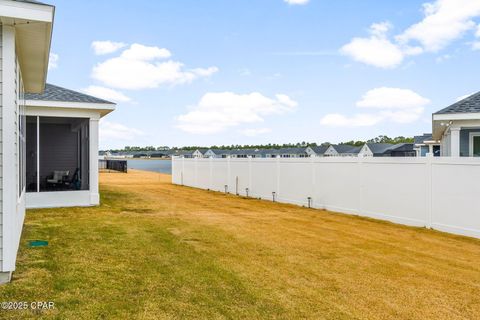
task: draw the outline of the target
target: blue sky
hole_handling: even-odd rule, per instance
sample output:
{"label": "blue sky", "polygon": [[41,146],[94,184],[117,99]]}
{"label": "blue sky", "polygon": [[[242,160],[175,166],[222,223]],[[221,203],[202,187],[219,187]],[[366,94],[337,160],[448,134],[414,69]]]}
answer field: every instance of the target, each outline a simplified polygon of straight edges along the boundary
{"label": "blue sky", "polygon": [[115,148],[130,145],[146,145],[163,146],[275,143],[306,141],[317,142],[372,138],[380,134],[411,136],[431,131],[431,113],[453,103],[460,97],[480,90],[478,75],[480,51],[480,0],[389,1],[367,0],[289,0],[251,0],[73,1],[60,0],[49,2],[56,6],[49,82],[117,101],[117,109],[101,122],[101,148]]}

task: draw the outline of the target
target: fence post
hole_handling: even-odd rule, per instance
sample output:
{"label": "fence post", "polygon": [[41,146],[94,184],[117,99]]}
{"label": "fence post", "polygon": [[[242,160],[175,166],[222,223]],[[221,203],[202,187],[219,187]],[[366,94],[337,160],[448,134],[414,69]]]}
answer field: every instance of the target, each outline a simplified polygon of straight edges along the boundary
{"label": "fence post", "polygon": [[248,158],[248,191],[246,191],[248,198],[248,193],[251,192],[252,188],[252,158]]}
{"label": "fence post", "polygon": [[432,167],[433,157],[429,156],[427,156],[426,158],[425,156],[426,174],[426,207],[425,224],[426,228],[431,229],[432,225],[432,203],[433,199],[432,192]]}
{"label": "fence post", "polygon": [[195,158],[193,159],[194,171],[194,183],[195,187],[199,188],[198,181],[198,171],[197,162],[197,158]]}
{"label": "fence post", "polygon": [[363,209],[363,190],[364,188],[362,176],[365,157],[359,156],[355,159],[357,159],[358,167],[358,189],[359,187],[358,202],[357,215],[362,215]]}
{"label": "fence post", "polygon": [[209,159],[209,190],[213,190],[213,159],[211,156]]}
{"label": "fence post", "polygon": [[279,198],[281,194],[280,193],[281,175],[281,171],[280,162],[281,158],[277,158],[276,165],[276,186],[275,195],[277,196],[277,200]]}
{"label": "fence post", "polygon": [[311,156],[310,162],[311,170],[311,178],[312,178],[311,182],[312,184],[311,193],[307,200],[308,200],[309,209],[311,207],[315,207],[314,203],[314,199],[313,196],[316,192],[316,176],[315,167],[314,156]]}
{"label": "fence post", "polygon": [[231,189],[230,186],[231,186],[230,182],[231,168],[231,162],[230,164],[231,158],[229,157],[227,157],[227,176],[226,183],[229,187],[229,189]]}
{"label": "fence post", "polygon": [[184,179],[185,165],[185,160],[186,159],[182,158],[182,164],[181,179],[181,184],[183,187],[184,183]]}

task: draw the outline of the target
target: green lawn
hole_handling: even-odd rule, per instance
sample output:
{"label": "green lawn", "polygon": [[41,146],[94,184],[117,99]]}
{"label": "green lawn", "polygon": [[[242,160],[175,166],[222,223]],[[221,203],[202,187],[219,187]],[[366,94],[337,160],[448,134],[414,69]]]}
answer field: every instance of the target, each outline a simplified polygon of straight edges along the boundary
{"label": "green lawn", "polygon": [[[135,172],[127,174],[102,174],[102,205],[94,208],[78,208],[34,210],[28,211],[16,271],[11,284],[0,287],[1,301],[55,301],[55,311],[0,311],[0,319],[56,318],[61,319],[253,319],[271,318],[352,319],[473,318],[480,313],[480,241],[422,229],[409,228],[387,223],[262,201],[252,200],[170,185],[166,176]],[[29,248],[27,240],[49,240],[49,247]]]}

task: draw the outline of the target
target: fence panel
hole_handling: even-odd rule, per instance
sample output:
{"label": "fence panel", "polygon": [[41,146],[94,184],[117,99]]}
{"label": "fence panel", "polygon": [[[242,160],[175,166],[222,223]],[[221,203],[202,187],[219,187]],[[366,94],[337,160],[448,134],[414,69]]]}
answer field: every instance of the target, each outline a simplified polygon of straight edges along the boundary
{"label": "fence panel", "polygon": [[277,187],[277,168],[275,159],[251,159],[251,170],[250,174],[251,180],[251,196],[264,199],[273,200],[273,192],[278,192]]}
{"label": "fence panel", "polygon": [[439,230],[473,236],[480,238],[480,166],[475,162],[462,162],[452,163],[435,163],[432,167],[432,212],[434,213],[432,217],[432,227]]}
{"label": "fence panel", "polygon": [[232,190],[228,190],[228,163],[227,159],[209,159],[205,160],[199,159],[198,162],[206,162],[211,163],[212,167],[211,176],[211,181],[210,189],[216,191],[225,192],[225,187],[227,184],[227,189],[229,192]]}
{"label": "fence panel", "polygon": [[426,177],[426,164],[415,162],[410,159],[406,159],[400,161],[394,158],[390,158],[380,162],[371,162],[367,160],[362,164],[360,174],[360,189],[361,208],[359,208],[359,213],[368,216],[414,226],[424,226],[426,217],[427,190]]}
{"label": "fence panel", "polygon": [[249,163],[249,159],[232,159],[230,162],[229,188],[230,192],[236,194],[240,195],[247,196],[247,189],[250,185]]}
{"label": "fence panel", "polygon": [[298,159],[286,159],[277,162],[278,170],[278,201],[300,205],[304,206],[308,206],[309,204],[308,198],[313,198],[313,192],[314,190],[312,173],[313,167],[311,159],[300,158]]}
{"label": "fence panel", "polygon": [[173,159],[173,183],[196,187],[224,192],[227,184],[229,193],[245,195],[253,197],[300,205],[377,218],[408,225],[432,227],[439,230],[476,237],[480,238],[480,206],[478,202],[480,195],[480,163],[479,159],[423,158],[308,158],[304,159]]}
{"label": "fence panel", "polygon": [[319,161],[315,158],[314,167],[314,172],[315,188],[313,191],[313,199],[314,207],[335,211],[353,214],[358,213],[359,201],[359,163],[350,159],[332,158],[324,161]]}

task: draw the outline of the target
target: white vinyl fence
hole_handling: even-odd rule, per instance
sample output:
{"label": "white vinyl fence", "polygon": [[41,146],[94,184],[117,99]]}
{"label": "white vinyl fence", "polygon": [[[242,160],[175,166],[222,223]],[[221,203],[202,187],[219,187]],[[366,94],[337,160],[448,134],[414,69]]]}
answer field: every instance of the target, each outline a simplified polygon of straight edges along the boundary
{"label": "white vinyl fence", "polygon": [[281,202],[376,218],[413,226],[422,226],[448,232],[480,238],[480,159],[467,158],[349,158],[325,157],[325,158],[198,159],[174,158],[172,164],[172,182],[176,184]]}

